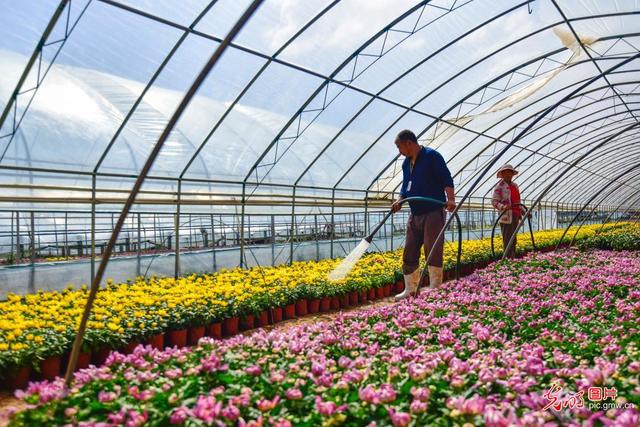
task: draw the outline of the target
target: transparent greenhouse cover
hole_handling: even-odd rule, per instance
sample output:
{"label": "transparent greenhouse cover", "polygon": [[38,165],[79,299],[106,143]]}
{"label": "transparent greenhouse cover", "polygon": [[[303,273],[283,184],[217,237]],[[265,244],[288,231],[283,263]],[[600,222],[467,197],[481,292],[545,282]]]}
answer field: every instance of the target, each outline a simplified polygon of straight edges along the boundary
{"label": "transparent greenhouse cover", "polygon": [[[615,176],[637,163],[640,152],[637,140],[639,71],[640,7],[639,1],[555,0],[516,1],[510,0],[357,0],[325,1],[266,0],[223,56],[192,101],[155,162],[145,189],[174,192],[178,178],[193,184],[192,192],[219,192],[236,197],[246,184],[250,194],[283,194],[314,195],[349,190],[352,198],[393,198],[401,181],[400,161],[393,140],[399,129],[414,129],[423,144],[440,150],[450,166],[458,192],[486,198],[495,182],[495,168],[509,162],[520,170],[519,182],[526,197],[558,201],[569,195],[582,202],[605,187],[619,186],[618,200],[638,190],[640,169],[614,180]],[[76,197],[79,189],[91,189],[93,172],[97,177],[97,191],[127,191],[200,68],[249,4],[247,0],[73,0],[67,3],[17,96],[11,97],[44,31],[61,2],[53,0],[0,0],[0,110],[11,107],[0,131],[0,182],[5,204],[24,197]],[[543,195],[548,183],[569,168],[561,181]],[[492,171],[481,173],[505,149]]]}

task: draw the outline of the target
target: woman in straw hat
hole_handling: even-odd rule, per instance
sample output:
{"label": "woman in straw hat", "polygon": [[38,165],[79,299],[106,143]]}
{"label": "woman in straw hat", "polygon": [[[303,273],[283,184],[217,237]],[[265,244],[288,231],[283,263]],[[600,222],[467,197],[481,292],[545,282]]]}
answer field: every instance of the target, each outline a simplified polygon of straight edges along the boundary
{"label": "woman in straw hat", "polygon": [[[503,250],[505,250],[512,236],[517,232],[517,228],[521,218],[522,212],[520,204],[520,194],[519,187],[512,180],[514,176],[519,173],[511,164],[506,164],[497,171],[497,177],[499,181],[494,188],[492,203],[493,207],[501,212],[505,211],[500,220],[503,242]],[[506,253],[507,258],[515,258],[516,240],[514,236],[514,241],[512,246]]]}

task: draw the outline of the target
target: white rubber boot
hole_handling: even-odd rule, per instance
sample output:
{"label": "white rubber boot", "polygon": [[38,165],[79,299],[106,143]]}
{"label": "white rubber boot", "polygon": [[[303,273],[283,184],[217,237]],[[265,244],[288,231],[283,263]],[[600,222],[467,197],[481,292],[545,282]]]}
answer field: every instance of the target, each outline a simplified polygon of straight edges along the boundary
{"label": "white rubber boot", "polygon": [[428,266],[429,278],[429,283],[430,287],[435,288],[437,288],[441,286],[443,281],[443,267]]}
{"label": "white rubber boot", "polygon": [[405,286],[403,292],[395,296],[396,301],[402,300],[406,298],[416,291],[420,277],[420,267],[413,272],[414,273],[404,275],[404,282]]}

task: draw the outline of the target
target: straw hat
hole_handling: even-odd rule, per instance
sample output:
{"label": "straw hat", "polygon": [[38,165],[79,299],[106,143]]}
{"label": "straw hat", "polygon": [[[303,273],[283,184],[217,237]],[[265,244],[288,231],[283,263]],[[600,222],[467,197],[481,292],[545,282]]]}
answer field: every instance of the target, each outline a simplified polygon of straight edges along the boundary
{"label": "straw hat", "polygon": [[500,178],[500,173],[504,171],[509,170],[513,171],[514,175],[516,175],[519,173],[513,166],[509,164],[506,164],[501,167],[498,170],[496,174],[497,178]]}

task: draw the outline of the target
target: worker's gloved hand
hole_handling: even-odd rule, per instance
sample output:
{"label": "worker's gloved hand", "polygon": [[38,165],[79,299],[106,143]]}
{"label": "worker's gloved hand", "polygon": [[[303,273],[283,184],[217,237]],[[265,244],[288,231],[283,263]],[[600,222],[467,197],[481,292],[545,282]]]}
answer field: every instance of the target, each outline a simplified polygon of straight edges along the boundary
{"label": "worker's gloved hand", "polygon": [[394,213],[398,212],[401,208],[402,206],[400,202],[399,201],[395,201],[392,205],[391,209]]}
{"label": "worker's gloved hand", "polygon": [[455,201],[451,200],[447,200],[447,201],[445,204],[445,208],[448,212],[452,212],[455,210],[456,206],[456,205]]}

